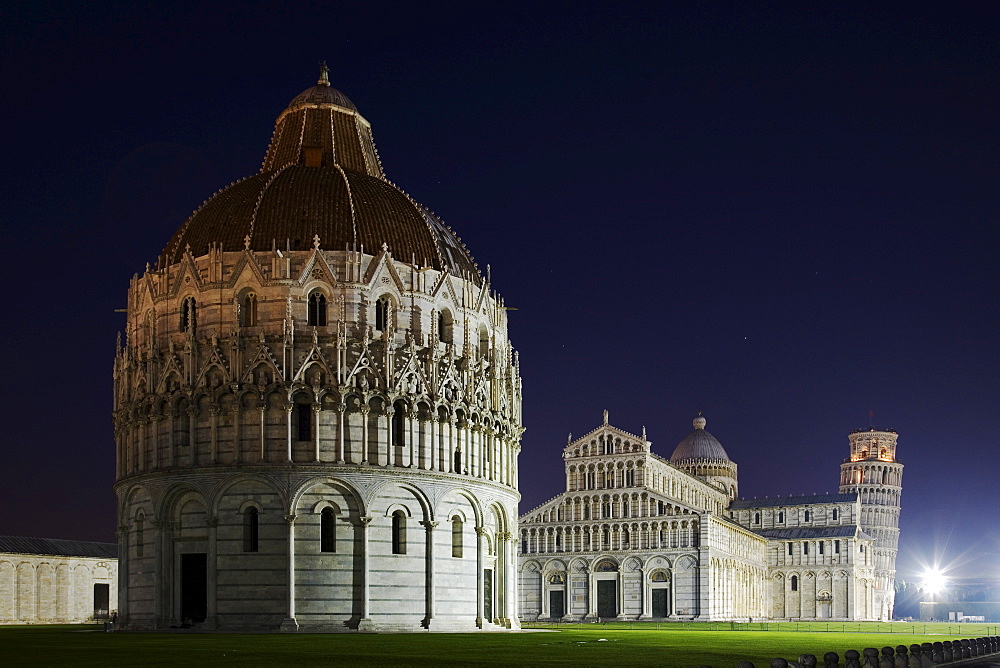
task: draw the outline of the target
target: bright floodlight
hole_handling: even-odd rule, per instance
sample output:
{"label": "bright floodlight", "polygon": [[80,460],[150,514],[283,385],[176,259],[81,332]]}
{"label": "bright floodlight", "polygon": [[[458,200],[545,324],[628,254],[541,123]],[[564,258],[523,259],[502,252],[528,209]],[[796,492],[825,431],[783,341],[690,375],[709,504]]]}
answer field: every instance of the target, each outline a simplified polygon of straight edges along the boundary
{"label": "bright floodlight", "polygon": [[923,573],[921,586],[922,590],[930,594],[935,594],[943,590],[947,583],[946,577],[938,569],[931,569]]}

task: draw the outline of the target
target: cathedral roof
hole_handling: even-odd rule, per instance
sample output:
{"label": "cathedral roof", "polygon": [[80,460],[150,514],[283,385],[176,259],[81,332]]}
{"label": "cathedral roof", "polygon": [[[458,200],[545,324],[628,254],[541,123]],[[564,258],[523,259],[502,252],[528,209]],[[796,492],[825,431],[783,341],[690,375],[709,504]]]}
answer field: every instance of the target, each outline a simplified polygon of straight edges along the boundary
{"label": "cathedral roof", "polygon": [[739,509],[805,505],[839,503],[854,503],[858,497],[858,493],[828,493],[826,494],[804,495],[781,497],[782,496],[773,497],[742,499],[736,499],[730,503],[730,509],[734,510]]}
{"label": "cathedral roof", "polygon": [[215,194],[190,216],[169,241],[160,258],[162,264],[178,263],[188,246],[195,256],[205,254],[211,245],[224,251],[256,250],[309,250],[318,236],[321,247],[330,250],[367,248],[374,254],[385,244],[396,259],[447,271],[480,284],[478,268],[459,237],[431,211],[415,201],[385,177],[373,141],[370,125],[346,96],[328,84],[325,66],[318,83],[296,96],[276,120],[275,129],[260,172],[239,181]]}
{"label": "cathedral roof", "polygon": [[91,557],[117,559],[118,555],[118,544],[75,540],[39,538],[14,536],[0,536],[0,553],[28,554],[75,557]]}
{"label": "cathedral roof", "polygon": [[834,526],[804,527],[763,529],[758,529],[753,531],[762,537],[774,540],[785,540],[831,538],[849,537],[870,538],[855,525],[838,525]]}
{"label": "cathedral roof", "polygon": [[711,434],[705,430],[706,420],[700,415],[693,420],[694,430],[678,444],[670,458],[670,462],[678,462],[683,460],[698,459],[729,460],[728,455],[720,442]]}

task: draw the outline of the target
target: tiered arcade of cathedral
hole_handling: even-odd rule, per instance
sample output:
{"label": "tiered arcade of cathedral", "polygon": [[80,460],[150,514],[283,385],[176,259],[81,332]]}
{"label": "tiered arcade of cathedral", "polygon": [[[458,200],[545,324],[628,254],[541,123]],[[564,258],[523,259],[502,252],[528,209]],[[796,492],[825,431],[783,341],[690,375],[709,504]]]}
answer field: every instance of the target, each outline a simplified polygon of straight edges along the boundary
{"label": "tiered arcade of cathedral", "polygon": [[850,434],[851,456],[843,463],[839,494],[738,499],[737,467],[719,441],[705,429],[706,421],[701,415],[693,421],[694,430],[677,445],[668,461],[653,453],[645,432],[636,436],[611,425],[606,411],[602,426],[565,446],[566,491],[520,518],[519,606],[523,620],[727,620],[770,619],[891,620],[902,467],[895,457],[896,432],[871,429]]}
{"label": "tiered arcade of cathedral", "polygon": [[186,625],[223,629],[416,630],[518,628],[516,585],[517,460],[521,431],[521,391],[517,357],[508,339],[506,309],[454,231],[385,178],[368,124],[348,98],[329,85],[325,67],[318,84],[304,91],[280,114],[260,172],[227,187],[206,201],[175,233],[155,266],[134,277],[129,287],[127,335],[114,364],[120,557],[119,621],[127,628],[146,629]]}

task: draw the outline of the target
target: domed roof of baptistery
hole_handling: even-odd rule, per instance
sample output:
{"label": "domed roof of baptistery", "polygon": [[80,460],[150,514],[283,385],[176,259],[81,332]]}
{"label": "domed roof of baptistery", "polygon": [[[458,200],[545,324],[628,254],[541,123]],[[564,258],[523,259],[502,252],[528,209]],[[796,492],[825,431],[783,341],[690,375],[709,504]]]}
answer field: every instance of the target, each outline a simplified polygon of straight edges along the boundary
{"label": "domed roof of baptistery", "polygon": [[722,445],[712,434],[705,430],[706,420],[700,415],[693,420],[694,430],[678,444],[671,456],[670,461],[674,462],[691,459],[720,459],[729,460],[728,455]]}
{"label": "domed roof of baptistery", "polygon": [[276,120],[274,132],[260,172],[234,183],[212,196],[185,221],[168,243],[160,258],[161,266],[179,262],[188,246],[196,257],[206,253],[211,245],[224,251],[304,250],[312,249],[315,236],[326,250],[366,249],[375,254],[385,244],[396,259],[447,271],[480,284],[479,268],[457,235],[426,207],[418,203],[385,177],[372,138],[370,125],[344,94],[330,86],[325,65],[317,84],[297,95]]}

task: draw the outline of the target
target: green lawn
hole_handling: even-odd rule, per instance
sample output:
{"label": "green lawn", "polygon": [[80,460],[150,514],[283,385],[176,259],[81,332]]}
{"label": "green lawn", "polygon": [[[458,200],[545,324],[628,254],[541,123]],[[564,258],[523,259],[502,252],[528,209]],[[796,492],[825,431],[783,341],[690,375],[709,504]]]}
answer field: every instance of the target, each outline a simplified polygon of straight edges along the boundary
{"label": "green lawn", "polygon": [[[488,665],[645,666],[733,668],[741,660],[751,660],[760,668],[766,667],[773,657],[796,658],[802,653],[821,655],[832,650],[842,655],[846,650],[996,634],[998,626],[927,624],[927,633],[959,633],[931,636],[904,632],[880,633],[865,631],[825,631],[820,624],[782,624],[769,624],[774,630],[729,630],[730,624],[662,624],[658,627],[626,624],[562,626],[558,631],[519,633],[461,634],[295,634],[105,633],[95,626],[34,626],[0,627],[0,663],[11,665],[136,666],[195,664],[246,666],[310,665],[395,666]],[[874,628],[900,628],[910,625],[884,624]]]}

